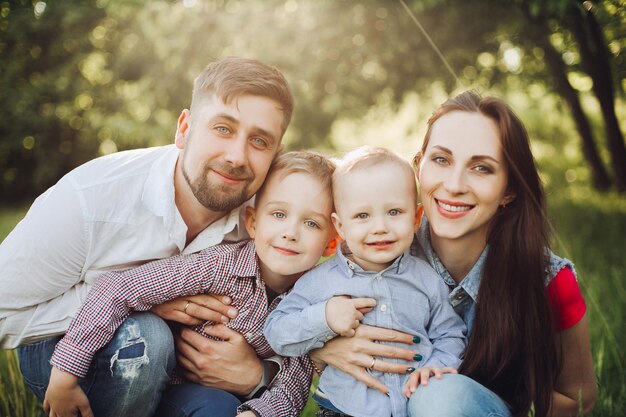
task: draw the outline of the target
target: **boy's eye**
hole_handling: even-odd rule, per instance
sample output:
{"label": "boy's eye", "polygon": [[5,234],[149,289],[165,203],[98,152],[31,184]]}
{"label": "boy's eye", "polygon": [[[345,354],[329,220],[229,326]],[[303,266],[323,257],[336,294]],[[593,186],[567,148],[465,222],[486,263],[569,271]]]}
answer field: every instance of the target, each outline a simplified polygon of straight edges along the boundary
{"label": "boy's eye", "polygon": [[396,209],[391,209],[393,210],[390,210],[388,214],[391,216],[396,216],[400,214],[400,211]]}
{"label": "boy's eye", "polygon": [[358,213],[355,217],[355,218],[360,219],[366,219],[370,216],[366,213]]}
{"label": "boy's eye", "polygon": [[310,228],[319,228],[319,226],[315,221],[311,220],[307,220],[306,222],[305,220],[305,225]]}
{"label": "boy's eye", "polygon": [[280,219],[282,219],[286,217],[284,213],[282,212],[273,212],[272,214],[275,218]]}

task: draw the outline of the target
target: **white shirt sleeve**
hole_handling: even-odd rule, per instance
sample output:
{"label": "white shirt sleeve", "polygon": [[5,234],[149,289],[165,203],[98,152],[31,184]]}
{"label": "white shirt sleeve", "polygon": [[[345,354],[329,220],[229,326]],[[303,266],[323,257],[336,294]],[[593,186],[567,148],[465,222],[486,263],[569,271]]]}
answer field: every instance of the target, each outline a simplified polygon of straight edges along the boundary
{"label": "white shirt sleeve", "polygon": [[16,347],[18,343],[32,341],[51,336],[45,332],[48,324],[69,321],[74,313],[74,309],[67,309],[67,298],[77,298],[72,304],[78,307],[87,290],[83,282],[83,270],[90,243],[90,231],[85,221],[86,206],[83,198],[70,177],[66,176],[53,187],[37,198],[25,217],[0,245],[0,339],[0,348],[8,349]]}

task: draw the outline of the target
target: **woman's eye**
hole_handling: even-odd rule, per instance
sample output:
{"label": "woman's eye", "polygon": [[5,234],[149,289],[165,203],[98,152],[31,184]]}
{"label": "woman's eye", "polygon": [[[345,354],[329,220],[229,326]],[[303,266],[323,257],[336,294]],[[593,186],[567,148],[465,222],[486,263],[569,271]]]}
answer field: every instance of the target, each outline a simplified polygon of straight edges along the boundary
{"label": "woman's eye", "polygon": [[491,168],[487,166],[481,165],[474,167],[475,171],[476,171],[480,173],[489,173],[493,172]]}
{"label": "woman's eye", "polygon": [[446,158],[439,156],[435,156],[437,157],[432,158],[433,161],[438,164],[443,164],[447,163],[447,159]]}

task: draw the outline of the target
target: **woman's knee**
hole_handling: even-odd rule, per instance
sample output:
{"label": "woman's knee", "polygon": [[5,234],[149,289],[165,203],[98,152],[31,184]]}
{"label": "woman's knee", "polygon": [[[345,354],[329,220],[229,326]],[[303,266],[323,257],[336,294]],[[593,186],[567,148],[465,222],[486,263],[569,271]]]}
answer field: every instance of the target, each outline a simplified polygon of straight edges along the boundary
{"label": "woman's knee", "polygon": [[468,377],[459,374],[445,374],[441,380],[431,378],[427,386],[420,386],[410,398],[408,408],[410,417],[482,417],[486,416],[495,417],[509,417],[510,413],[505,403],[495,393]]}

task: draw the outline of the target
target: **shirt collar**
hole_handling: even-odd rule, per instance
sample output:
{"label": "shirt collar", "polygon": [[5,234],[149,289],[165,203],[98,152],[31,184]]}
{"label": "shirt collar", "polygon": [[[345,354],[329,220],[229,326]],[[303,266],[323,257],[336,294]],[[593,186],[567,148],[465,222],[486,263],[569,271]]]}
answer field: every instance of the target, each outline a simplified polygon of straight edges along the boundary
{"label": "shirt collar", "polygon": [[336,256],[338,257],[338,264],[352,277],[355,273],[373,275],[383,274],[388,271],[393,271],[398,274],[403,272],[406,267],[407,262],[407,258],[409,256],[408,250],[404,253],[395,259],[391,265],[381,271],[367,271],[351,260],[346,255],[350,254],[349,249],[344,241],[343,241],[336,252]]}
{"label": "shirt collar", "polygon": [[[429,223],[426,216],[422,216],[417,235],[418,252],[420,250],[428,262],[442,278],[446,284],[452,288],[457,287],[457,283],[449,273],[432,247],[431,243]],[[478,259],[467,274],[458,285],[476,302],[481,278],[485,260],[488,252],[488,244],[482,252]]]}
{"label": "shirt collar", "polygon": [[239,243],[241,250],[239,256],[237,256],[235,264],[233,266],[233,275],[239,277],[260,277],[260,272],[258,260],[254,243],[255,240],[249,239]]}

